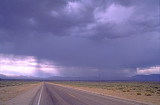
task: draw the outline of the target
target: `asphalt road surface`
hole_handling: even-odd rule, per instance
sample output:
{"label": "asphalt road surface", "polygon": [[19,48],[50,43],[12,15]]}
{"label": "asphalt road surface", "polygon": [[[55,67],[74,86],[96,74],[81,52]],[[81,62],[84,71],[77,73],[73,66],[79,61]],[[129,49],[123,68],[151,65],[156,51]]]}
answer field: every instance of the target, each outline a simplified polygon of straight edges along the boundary
{"label": "asphalt road surface", "polygon": [[48,83],[43,83],[42,85],[37,92],[37,93],[34,97],[30,103],[30,105],[146,105],[141,103],[140,103],[132,101],[124,100],[108,96],[104,96],[92,93],[82,91],[65,87],[60,86]]}

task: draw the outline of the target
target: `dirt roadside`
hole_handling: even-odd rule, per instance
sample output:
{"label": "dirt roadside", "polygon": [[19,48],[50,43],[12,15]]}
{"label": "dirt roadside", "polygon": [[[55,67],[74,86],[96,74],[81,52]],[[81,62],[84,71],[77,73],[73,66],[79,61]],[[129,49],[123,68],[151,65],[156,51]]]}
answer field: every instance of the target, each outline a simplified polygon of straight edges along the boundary
{"label": "dirt roadside", "polygon": [[41,83],[36,83],[34,84],[28,84],[16,86],[12,86],[0,88],[0,105],[26,105],[24,104],[28,105],[28,101],[29,103],[30,101],[36,93],[40,87]]}

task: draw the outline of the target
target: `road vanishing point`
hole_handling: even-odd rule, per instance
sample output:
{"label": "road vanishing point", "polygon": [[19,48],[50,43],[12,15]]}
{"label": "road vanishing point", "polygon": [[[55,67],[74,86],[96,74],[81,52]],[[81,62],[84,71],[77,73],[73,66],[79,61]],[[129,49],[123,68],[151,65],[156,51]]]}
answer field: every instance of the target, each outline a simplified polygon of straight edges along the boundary
{"label": "road vanishing point", "polygon": [[105,95],[102,95],[88,92],[74,89],[62,86],[57,85],[50,83],[43,83],[39,88],[35,95],[32,99],[32,101],[28,104],[31,105],[146,105],[146,104],[133,101],[121,99]]}

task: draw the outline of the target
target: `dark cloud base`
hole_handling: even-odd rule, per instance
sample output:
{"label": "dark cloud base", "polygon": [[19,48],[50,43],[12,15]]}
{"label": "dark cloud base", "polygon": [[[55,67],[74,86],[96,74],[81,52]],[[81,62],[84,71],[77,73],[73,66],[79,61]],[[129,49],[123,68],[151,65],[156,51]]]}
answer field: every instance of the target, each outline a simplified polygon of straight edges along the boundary
{"label": "dark cloud base", "polygon": [[[157,65],[160,65],[160,37],[159,30],[160,26],[158,21],[159,19],[159,7],[158,0],[106,0],[101,0],[94,2],[90,0],[87,1],[83,0],[77,0],[73,1],[67,0],[46,0],[41,2],[34,0],[18,0],[14,1],[7,0],[3,1],[0,1],[0,53],[5,54],[9,54],[30,56],[34,56],[38,59],[47,59],[55,63],[57,66],[61,67],[60,71],[63,76],[90,76],[97,75],[96,70],[100,70],[102,73],[104,78],[113,78],[113,75],[118,78],[136,73],[136,68],[138,67],[145,68]],[[108,13],[109,9],[116,11],[116,8],[118,8],[119,17],[114,17],[115,14],[111,14],[113,18],[109,19],[106,14]],[[128,18],[126,14],[130,14]]]}

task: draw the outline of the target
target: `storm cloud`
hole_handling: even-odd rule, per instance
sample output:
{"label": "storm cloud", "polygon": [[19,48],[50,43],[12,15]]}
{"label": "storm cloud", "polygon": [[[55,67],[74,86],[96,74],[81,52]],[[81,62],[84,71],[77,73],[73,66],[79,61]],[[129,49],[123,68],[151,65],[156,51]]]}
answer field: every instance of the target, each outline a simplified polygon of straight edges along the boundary
{"label": "storm cloud", "polygon": [[[147,69],[148,68],[160,65],[160,29],[159,0],[85,0],[47,0],[43,1],[33,0],[18,0],[14,1],[6,0],[0,0],[0,53],[2,54],[20,56],[32,56],[39,61],[44,59],[52,62],[61,76],[97,76],[97,74],[100,70],[102,77],[107,79],[118,78],[134,75],[137,73],[137,68]],[[37,74],[44,74],[37,70]]]}

